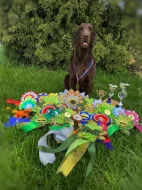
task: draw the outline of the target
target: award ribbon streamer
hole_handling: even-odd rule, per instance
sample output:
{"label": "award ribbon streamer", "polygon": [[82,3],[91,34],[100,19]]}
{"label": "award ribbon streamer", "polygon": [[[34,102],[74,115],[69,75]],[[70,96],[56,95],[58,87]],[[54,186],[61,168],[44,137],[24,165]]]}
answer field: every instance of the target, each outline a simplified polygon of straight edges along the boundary
{"label": "award ribbon streamer", "polygon": [[29,123],[30,121],[30,119],[20,118],[10,117],[8,122],[4,124],[4,127],[10,127],[15,126],[20,123],[24,123],[22,122],[26,123]]}
{"label": "award ribbon streamer", "polygon": [[80,139],[76,139],[70,146],[65,155],[66,156],[76,148],[79,146],[80,146],[85,143],[90,142],[88,140]]}
{"label": "award ribbon streamer", "polygon": [[41,151],[49,153],[56,153],[66,150],[70,145],[71,144],[75,141],[77,137],[75,136],[77,135],[72,135],[66,139],[59,147],[54,149],[52,148],[48,148],[44,146],[40,146],[38,147]]}
{"label": "award ribbon streamer", "polygon": [[56,126],[58,125],[52,126],[49,127],[51,131],[52,130],[60,130],[66,127],[70,127],[70,124],[66,124],[62,126]]}
{"label": "award ribbon streamer", "polygon": [[69,156],[65,157],[65,158],[59,167],[57,171],[57,173],[62,172],[65,177],[66,175],[66,178],[77,163],[85,153],[89,145],[89,142],[88,142],[86,143],[85,143],[81,145],[74,151],[67,155]]}
{"label": "award ribbon streamer", "polygon": [[[47,138],[50,134],[54,134],[56,137],[57,140],[57,134],[59,138],[60,137],[64,142],[68,136],[73,134],[73,129],[75,128],[71,127],[66,127],[60,130],[55,130],[51,131],[53,130],[50,131],[42,137],[39,139],[38,143],[38,147],[45,147],[49,148],[49,146],[47,144]],[[50,153],[44,152],[41,150],[39,150],[39,158],[41,163],[45,166],[49,163],[54,163],[56,159],[56,158],[54,153]]]}
{"label": "award ribbon streamer", "polygon": [[109,137],[112,136],[115,132],[119,130],[119,126],[115,125],[110,125],[108,128],[108,135]]}
{"label": "award ribbon streamer", "polygon": [[32,130],[41,126],[41,124],[37,122],[33,121],[30,122],[27,124],[28,123],[24,123],[18,124],[18,127],[20,127],[22,131],[27,132],[31,131]]}
{"label": "award ribbon streamer", "polygon": [[95,161],[96,151],[95,142],[93,142],[89,144],[88,151],[89,154],[91,159],[90,160],[90,161],[87,167],[86,174],[85,178],[87,179],[88,176],[91,172],[93,168]]}

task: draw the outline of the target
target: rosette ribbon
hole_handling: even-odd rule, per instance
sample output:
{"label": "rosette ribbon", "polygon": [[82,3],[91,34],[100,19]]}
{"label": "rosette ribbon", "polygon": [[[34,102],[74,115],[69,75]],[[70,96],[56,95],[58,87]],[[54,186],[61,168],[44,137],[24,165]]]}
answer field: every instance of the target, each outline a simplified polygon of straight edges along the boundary
{"label": "rosette ribbon", "polygon": [[123,133],[127,135],[130,135],[129,129],[133,128],[134,127],[133,123],[129,117],[125,116],[119,116],[119,117],[115,119],[114,123],[109,126],[108,129],[108,135],[109,137],[113,135],[115,132],[119,130]]}
{"label": "rosette ribbon", "polygon": [[140,133],[141,132],[142,134],[142,124],[138,122],[140,121],[140,119],[139,115],[137,115],[139,114],[134,111],[129,110],[125,110],[125,115],[127,115],[130,119],[131,117],[131,119],[134,124],[134,125],[137,129],[137,131],[138,129]]}
{"label": "rosette ribbon", "polygon": [[27,132],[32,131],[32,130],[43,126],[46,125],[53,116],[52,113],[50,114],[44,114],[37,116],[39,115],[35,115],[32,120],[28,123],[20,123],[17,125],[19,129],[20,128],[22,131]]}
{"label": "rosette ribbon", "polygon": [[[111,121],[109,117],[103,114],[95,114],[97,115],[93,115],[93,120],[97,122],[99,126],[102,126],[103,131],[106,131],[107,133],[107,128],[109,127],[107,127],[111,122]],[[104,136],[106,137],[105,141],[104,139],[103,142],[105,145],[107,149],[112,150],[114,149],[112,145],[109,137],[107,136],[109,135]]]}

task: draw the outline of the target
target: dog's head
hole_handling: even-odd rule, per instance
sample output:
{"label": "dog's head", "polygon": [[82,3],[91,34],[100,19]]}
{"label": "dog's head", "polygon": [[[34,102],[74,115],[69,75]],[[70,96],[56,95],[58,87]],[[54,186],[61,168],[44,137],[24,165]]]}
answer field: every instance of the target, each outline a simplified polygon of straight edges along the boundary
{"label": "dog's head", "polygon": [[91,48],[92,48],[95,40],[95,33],[93,29],[93,26],[91,24],[87,23],[83,23],[80,25],[79,26],[75,34],[73,45],[75,46],[79,46],[79,47],[84,49]]}

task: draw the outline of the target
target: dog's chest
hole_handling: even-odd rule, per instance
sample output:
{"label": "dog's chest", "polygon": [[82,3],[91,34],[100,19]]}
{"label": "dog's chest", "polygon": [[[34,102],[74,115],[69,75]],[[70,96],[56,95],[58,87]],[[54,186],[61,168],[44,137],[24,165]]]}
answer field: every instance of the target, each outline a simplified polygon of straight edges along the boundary
{"label": "dog's chest", "polygon": [[81,65],[81,64],[77,66],[76,71],[75,71],[78,78],[80,78],[80,81],[84,80],[84,79],[88,74],[90,72],[90,68],[88,71],[88,66],[86,65]]}

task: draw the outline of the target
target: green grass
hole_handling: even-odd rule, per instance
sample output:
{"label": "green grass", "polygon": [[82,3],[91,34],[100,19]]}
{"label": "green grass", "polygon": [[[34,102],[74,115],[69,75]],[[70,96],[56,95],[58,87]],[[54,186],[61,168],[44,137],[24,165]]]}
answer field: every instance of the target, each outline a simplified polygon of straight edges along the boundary
{"label": "green grass", "polygon": [[[56,171],[60,163],[63,158],[63,154],[57,154],[57,158],[56,163],[52,165],[48,165],[45,167],[41,165],[38,156],[37,143],[39,138],[45,134],[47,130],[36,130],[29,133],[23,133],[15,128],[3,129],[3,123],[6,122],[11,112],[5,109],[8,105],[5,103],[7,98],[19,99],[21,95],[29,90],[39,93],[44,92],[58,92],[63,91],[63,80],[66,73],[63,71],[56,71],[52,72],[45,69],[40,69],[35,67],[11,66],[6,58],[4,58],[2,49],[0,47],[0,115],[1,119],[0,136],[0,189],[3,190],[68,190],[82,190],[86,188],[82,186],[84,178],[83,174],[88,163],[89,159],[87,154],[82,158],[70,174],[66,179],[62,174],[56,174]],[[135,167],[138,163],[138,159],[141,155],[142,149],[142,135],[137,131],[132,129],[132,135],[128,137],[119,133],[119,132],[113,136],[112,141],[115,150],[109,151],[100,143],[97,144],[97,150],[96,163],[92,172],[88,178],[86,189],[89,190],[110,190],[125,189],[129,188],[127,184],[133,183],[133,186],[128,189],[133,189],[137,190],[142,189],[141,179],[137,181],[141,188],[137,188],[137,184],[131,180],[131,176],[127,179],[129,173],[136,174],[136,181],[139,176],[142,176],[142,169],[135,173]],[[97,98],[95,91],[98,89],[108,90],[108,83],[113,83],[117,85],[121,82],[126,82],[130,84],[128,91],[128,96],[124,102],[125,108],[137,111],[142,118],[142,102],[139,88],[142,90],[141,84],[142,80],[135,76],[130,76],[127,72],[117,75],[110,75],[102,71],[98,71],[93,92],[93,98]],[[114,99],[118,99],[116,95]]]}

